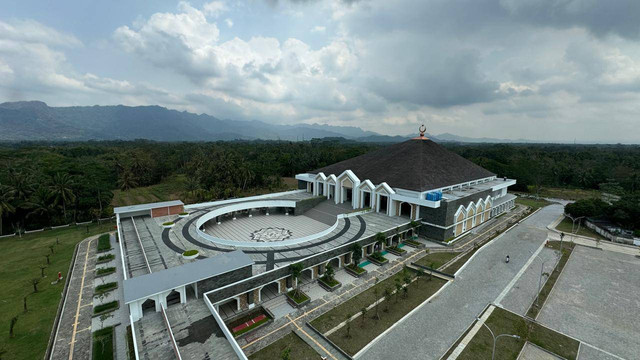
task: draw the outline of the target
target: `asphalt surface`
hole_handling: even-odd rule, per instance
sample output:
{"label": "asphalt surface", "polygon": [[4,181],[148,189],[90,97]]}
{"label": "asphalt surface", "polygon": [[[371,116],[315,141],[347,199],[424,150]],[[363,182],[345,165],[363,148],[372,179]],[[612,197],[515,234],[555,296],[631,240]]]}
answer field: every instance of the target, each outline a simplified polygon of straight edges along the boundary
{"label": "asphalt surface", "polygon": [[[439,359],[466,329],[487,304],[494,302],[529,259],[533,253],[543,244],[547,237],[547,226],[555,220],[563,211],[563,205],[552,205],[546,207],[500,237],[494,240],[478,252],[467,266],[458,273],[456,279],[433,300],[398,324],[357,356],[362,359],[418,358],[423,359]],[[504,258],[509,253],[511,260],[509,264],[504,263]]]}

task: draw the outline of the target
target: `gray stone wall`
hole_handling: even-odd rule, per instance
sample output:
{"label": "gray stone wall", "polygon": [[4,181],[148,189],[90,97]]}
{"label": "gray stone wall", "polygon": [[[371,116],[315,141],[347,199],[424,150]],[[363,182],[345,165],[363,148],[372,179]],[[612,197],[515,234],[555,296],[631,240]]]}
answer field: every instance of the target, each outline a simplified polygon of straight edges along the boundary
{"label": "gray stone wall", "polygon": [[247,266],[237,270],[202,280],[197,283],[198,297],[202,296],[204,293],[217,288],[225,286],[244,279],[252,275],[252,265]]}

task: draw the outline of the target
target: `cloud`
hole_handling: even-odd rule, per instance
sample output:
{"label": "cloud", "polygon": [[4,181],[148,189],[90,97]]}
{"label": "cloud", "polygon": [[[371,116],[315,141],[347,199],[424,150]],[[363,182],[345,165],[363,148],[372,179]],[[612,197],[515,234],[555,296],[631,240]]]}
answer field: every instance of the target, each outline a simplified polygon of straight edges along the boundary
{"label": "cloud", "polygon": [[217,18],[219,16],[223,13],[228,11],[228,9],[226,5],[223,1],[212,1],[212,2],[204,4],[203,9],[204,14],[208,16],[212,16]]}
{"label": "cloud", "polygon": [[233,23],[232,19],[228,18],[227,17],[224,21],[228,28],[229,28],[233,27],[234,23]]}
{"label": "cloud", "polygon": [[313,33],[324,33],[326,31],[326,27],[324,26],[314,26],[310,31]]}

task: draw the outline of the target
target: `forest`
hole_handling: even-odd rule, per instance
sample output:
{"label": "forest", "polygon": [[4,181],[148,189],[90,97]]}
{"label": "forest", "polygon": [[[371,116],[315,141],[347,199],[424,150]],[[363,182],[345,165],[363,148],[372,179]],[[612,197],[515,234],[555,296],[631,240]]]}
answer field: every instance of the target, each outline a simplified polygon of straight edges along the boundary
{"label": "forest", "polygon": [[[99,142],[7,143],[0,145],[0,233],[4,234],[112,216],[113,192],[158,184],[170,176],[183,175],[185,179],[182,199],[189,202],[228,198],[245,194],[247,190],[257,188],[279,188],[283,177],[288,177],[362,154],[385,145],[332,139],[314,140],[302,142],[267,141],[200,142],[104,141]],[[466,144],[444,143],[449,149],[501,176],[517,179],[518,183],[513,190],[535,193],[546,187],[596,189],[613,194],[625,196],[637,193],[640,188],[640,146],[608,145]]]}

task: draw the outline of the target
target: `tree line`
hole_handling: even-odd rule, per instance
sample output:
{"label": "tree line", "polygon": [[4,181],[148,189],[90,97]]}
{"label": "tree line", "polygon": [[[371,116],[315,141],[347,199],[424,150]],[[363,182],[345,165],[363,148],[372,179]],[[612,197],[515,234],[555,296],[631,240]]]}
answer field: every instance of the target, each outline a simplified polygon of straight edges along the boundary
{"label": "tree line", "polygon": [[[279,184],[282,177],[289,177],[359,155],[385,145],[351,142],[338,139],[325,139],[301,142],[261,141],[210,142],[206,143],[185,142],[165,143],[141,140],[137,141],[74,142],[64,143],[17,143],[0,145],[0,233],[4,234],[13,232],[89,220],[112,215],[111,203],[114,189],[124,190],[161,183],[166,177],[181,174],[185,175],[184,196],[193,201],[201,201],[239,196],[249,189],[269,187]],[[444,144],[451,150],[501,176],[517,179],[516,190],[526,191],[538,189],[543,186],[603,189],[616,194],[635,194],[640,188],[640,146],[617,146],[497,144]]]}

